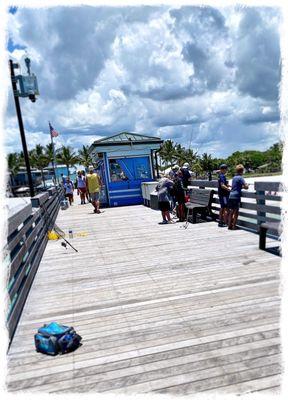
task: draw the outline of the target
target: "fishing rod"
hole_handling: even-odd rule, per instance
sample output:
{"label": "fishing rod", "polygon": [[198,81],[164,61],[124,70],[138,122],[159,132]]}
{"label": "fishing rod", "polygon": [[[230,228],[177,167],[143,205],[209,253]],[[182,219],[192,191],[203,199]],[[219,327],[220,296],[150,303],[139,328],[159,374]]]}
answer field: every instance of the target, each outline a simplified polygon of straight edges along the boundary
{"label": "fishing rod", "polygon": [[45,205],[43,204],[39,206],[44,210],[44,220],[45,220],[45,216],[50,222],[50,224],[49,225],[49,221],[47,224],[47,219],[45,222],[47,227],[48,231],[50,230],[50,225],[52,229],[54,225],[54,230],[75,252],[79,252],[78,251],[68,240],[67,241],[63,235],[65,234],[62,229],[58,227],[56,223],[54,222],[53,221],[47,210]]}

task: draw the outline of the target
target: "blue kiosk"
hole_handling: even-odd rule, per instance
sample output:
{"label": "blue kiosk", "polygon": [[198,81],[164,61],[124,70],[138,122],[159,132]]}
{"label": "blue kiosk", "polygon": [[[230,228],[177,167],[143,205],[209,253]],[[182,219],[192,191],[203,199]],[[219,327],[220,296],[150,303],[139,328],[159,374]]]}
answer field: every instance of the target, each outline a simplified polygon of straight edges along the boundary
{"label": "blue kiosk", "polygon": [[158,174],[157,153],[164,141],[157,137],[125,132],[118,134],[95,141],[90,148],[90,153],[97,171],[101,176],[104,183],[104,188],[101,194],[100,201],[108,206],[118,206],[140,204],[144,203],[141,190],[141,183],[155,180]]}

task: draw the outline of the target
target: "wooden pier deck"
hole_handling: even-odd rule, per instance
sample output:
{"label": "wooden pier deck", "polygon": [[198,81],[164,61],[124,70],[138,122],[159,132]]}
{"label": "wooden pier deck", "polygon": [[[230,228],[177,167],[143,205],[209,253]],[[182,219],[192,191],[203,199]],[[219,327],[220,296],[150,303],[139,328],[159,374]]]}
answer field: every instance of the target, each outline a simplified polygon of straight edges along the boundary
{"label": "wooden pier deck", "polygon": [[[24,309],[8,355],[8,367],[7,386],[9,391],[78,392],[94,391],[99,392],[130,393],[160,392],[181,395],[199,392],[243,393],[253,391],[279,391],[281,368],[279,325],[280,300],[278,291],[280,257],[258,250],[258,235],[242,230],[232,231],[219,228],[215,222],[190,225],[187,230],[179,227],[183,224],[158,225],[161,213],[142,206],[136,206],[108,209],[101,215],[94,215],[90,204],[74,206],[65,211],[60,211],[56,222],[64,230],[73,229],[74,237],[71,241],[79,253],[61,246],[60,241],[49,241]],[[83,338],[83,345],[73,353],[54,357],[35,352],[33,335],[40,326],[51,321],[72,325]]]}

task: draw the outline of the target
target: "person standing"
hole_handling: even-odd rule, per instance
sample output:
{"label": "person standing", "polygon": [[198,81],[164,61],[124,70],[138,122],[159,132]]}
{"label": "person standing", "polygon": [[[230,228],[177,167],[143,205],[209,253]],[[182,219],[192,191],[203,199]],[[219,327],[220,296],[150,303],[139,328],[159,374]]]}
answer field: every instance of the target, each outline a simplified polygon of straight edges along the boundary
{"label": "person standing", "polygon": [[69,176],[68,176],[65,181],[64,185],[65,197],[67,197],[69,201],[70,207],[74,201],[74,195],[73,197],[74,187],[73,182],[71,181]]}
{"label": "person standing", "polygon": [[[85,195],[86,195],[87,202],[91,202],[91,201],[87,188],[87,183],[86,186],[86,191]],[[82,170],[81,173],[81,174],[84,178],[86,182],[86,171],[84,170]]]}
{"label": "person standing", "polygon": [[100,176],[96,173],[94,171],[93,165],[89,167],[89,172],[86,177],[86,187],[88,192],[90,196],[91,202],[94,207],[94,213],[100,214],[101,212],[99,208],[100,208],[100,193],[102,184]]}
{"label": "person standing", "polygon": [[226,177],[227,169],[227,165],[225,164],[221,164],[220,167],[220,171],[218,179],[218,195],[220,204],[219,217],[219,221],[218,225],[219,227],[223,227],[227,226],[228,222],[228,208],[227,210],[229,194],[230,190],[230,186]]}
{"label": "person standing", "polygon": [[244,169],[244,165],[240,164],[236,166],[236,174],[232,181],[232,185],[231,190],[229,195],[228,206],[228,230],[235,230],[239,212],[241,197],[243,187],[246,191],[249,187],[249,186],[245,181],[243,177]]}
{"label": "person standing", "polygon": [[181,170],[179,170],[176,175],[175,179],[174,180],[173,192],[175,196],[176,201],[178,204],[177,209],[177,213],[179,220],[178,222],[184,222],[185,220],[185,192],[183,182],[183,174]]}
{"label": "person standing", "polygon": [[181,169],[182,174],[182,178],[184,190],[185,188],[186,190],[190,182],[191,175],[189,169],[189,163],[184,163]]}
{"label": "person standing", "polygon": [[170,193],[173,188],[173,181],[167,177],[163,177],[158,183],[155,189],[158,193],[158,206],[161,212],[162,216],[162,222],[158,223],[160,224],[164,224],[173,223],[171,219],[170,212],[170,205],[171,197]]}
{"label": "person standing", "polygon": [[78,171],[76,180],[77,182],[77,191],[79,195],[80,193],[81,205],[86,204],[85,201],[85,196],[87,191],[86,184],[86,180],[85,175],[84,177],[80,171]]}

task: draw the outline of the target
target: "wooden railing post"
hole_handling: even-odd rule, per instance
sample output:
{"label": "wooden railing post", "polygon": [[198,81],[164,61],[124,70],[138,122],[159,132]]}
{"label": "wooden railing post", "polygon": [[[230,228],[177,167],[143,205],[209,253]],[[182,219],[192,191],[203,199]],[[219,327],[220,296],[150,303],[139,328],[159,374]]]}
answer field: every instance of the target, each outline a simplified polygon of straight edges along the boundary
{"label": "wooden railing post", "polygon": [[265,205],[265,191],[260,189],[256,181],[255,183],[256,196],[257,214],[257,223],[258,231],[259,231],[261,223],[265,222],[266,220],[266,212],[262,210],[261,212],[260,207]]}

